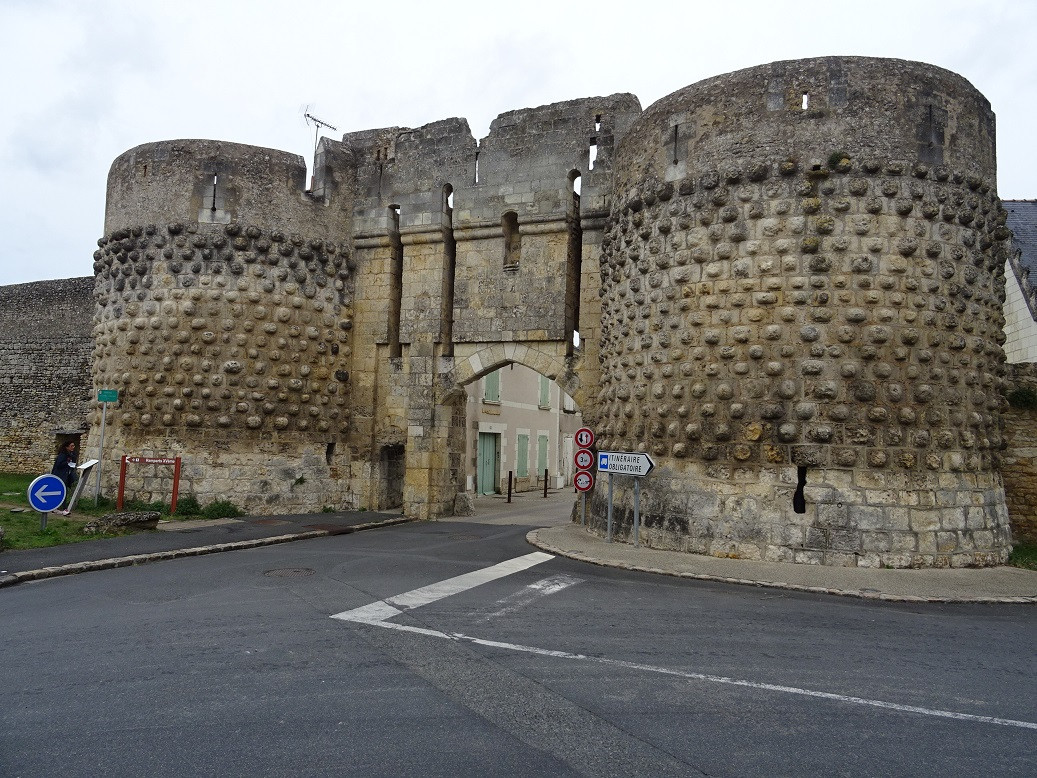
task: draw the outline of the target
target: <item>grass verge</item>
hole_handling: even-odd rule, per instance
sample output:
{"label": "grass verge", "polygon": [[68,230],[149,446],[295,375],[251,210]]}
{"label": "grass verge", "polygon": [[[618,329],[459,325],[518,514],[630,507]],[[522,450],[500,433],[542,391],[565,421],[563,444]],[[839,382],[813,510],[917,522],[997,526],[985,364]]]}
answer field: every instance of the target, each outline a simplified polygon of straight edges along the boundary
{"label": "grass verge", "polygon": [[1031,570],[1037,570],[1037,544],[1018,543],[1014,545],[1012,553],[1008,561],[1009,565]]}
{"label": "grass verge", "polygon": [[[70,519],[53,513],[48,516],[47,530],[40,532],[40,515],[29,508],[27,490],[35,476],[0,472],[0,524],[6,532],[1,547],[7,550],[41,548],[134,533],[130,530],[87,535],[82,533],[81,528],[90,519],[116,511],[115,500],[102,497],[96,503],[93,494],[82,494]],[[165,520],[209,519],[232,518],[244,514],[234,503],[223,500],[216,501],[202,508],[193,495],[185,495],[178,500],[177,514],[170,515],[170,506],[165,503],[126,502],[122,509],[126,511],[158,511]],[[12,509],[24,509],[24,513],[10,513]]]}
{"label": "grass verge", "polygon": [[46,530],[40,531],[40,515],[33,511],[20,514],[3,515],[0,519],[0,524],[4,529],[3,548],[13,550],[35,549],[80,542],[119,535],[132,534],[132,531],[118,531],[104,534],[88,535],[81,532],[86,521],[64,518],[52,514],[48,516]]}

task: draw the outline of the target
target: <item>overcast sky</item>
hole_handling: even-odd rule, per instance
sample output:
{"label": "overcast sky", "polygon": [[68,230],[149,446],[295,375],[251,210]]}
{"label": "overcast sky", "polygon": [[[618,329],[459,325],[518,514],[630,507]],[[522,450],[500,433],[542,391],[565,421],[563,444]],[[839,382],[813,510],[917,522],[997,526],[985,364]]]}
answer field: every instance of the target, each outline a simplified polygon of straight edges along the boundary
{"label": "overcast sky", "polygon": [[1026,0],[862,0],[858,2],[700,2],[696,0],[639,1],[471,3],[463,0],[367,3],[245,0],[0,0],[0,65],[5,103],[0,119],[0,285],[92,274],[92,252],[102,232],[106,176],[113,158],[138,144],[166,139],[203,138],[266,146],[312,157],[314,134],[302,117],[306,108],[343,132],[394,125],[414,127],[446,117],[465,116],[479,139],[500,112],[564,100],[627,91],[637,95],[643,107],[678,88],[715,75],[777,60],[832,55],[896,57],[924,61],[962,74],[991,101],[998,124],[999,194],[1005,199],[1037,198],[1037,158],[1032,139],[1037,100],[1037,4]]}

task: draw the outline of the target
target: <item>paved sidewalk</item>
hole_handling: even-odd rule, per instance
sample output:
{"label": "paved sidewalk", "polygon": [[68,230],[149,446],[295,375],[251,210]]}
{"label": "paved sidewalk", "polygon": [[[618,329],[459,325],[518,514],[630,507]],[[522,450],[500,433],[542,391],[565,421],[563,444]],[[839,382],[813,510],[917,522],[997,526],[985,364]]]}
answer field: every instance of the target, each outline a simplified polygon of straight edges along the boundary
{"label": "paved sidewalk", "polygon": [[371,529],[411,521],[399,514],[351,511],[346,512],[264,517],[244,517],[236,519],[175,521],[160,523],[158,530],[38,549],[0,552],[0,588],[28,581],[72,574],[226,551],[230,551]]}
{"label": "paved sidewalk", "polygon": [[548,552],[595,564],[694,579],[893,601],[920,602],[1037,603],[1037,572],[1016,568],[897,570],[834,567],[727,559],[646,548],[620,542],[609,543],[576,524],[566,524],[528,532],[527,539],[531,544]]}

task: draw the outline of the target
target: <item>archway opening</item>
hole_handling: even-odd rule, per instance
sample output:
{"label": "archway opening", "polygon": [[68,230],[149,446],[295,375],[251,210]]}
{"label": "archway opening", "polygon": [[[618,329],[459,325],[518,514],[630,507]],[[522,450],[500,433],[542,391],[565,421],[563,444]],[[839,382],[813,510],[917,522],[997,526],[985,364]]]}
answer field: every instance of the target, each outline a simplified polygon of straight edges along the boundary
{"label": "archway opening", "polygon": [[514,495],[551,491],[572,489],[575,475],[575,433],[582,425],[582,414],[574,399],[556,382],[523,364],[510,361],[484,373],[464,387],[466,395],[464,430],[464,490],[477,498],[504,497],[510,492]]}

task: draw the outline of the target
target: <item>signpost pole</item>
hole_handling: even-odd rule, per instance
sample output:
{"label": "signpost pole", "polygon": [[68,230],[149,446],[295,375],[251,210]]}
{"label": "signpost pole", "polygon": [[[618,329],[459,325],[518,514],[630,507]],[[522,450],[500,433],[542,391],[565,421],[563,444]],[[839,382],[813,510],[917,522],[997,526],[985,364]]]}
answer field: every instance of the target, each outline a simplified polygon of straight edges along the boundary
{"label": "signpost pole", "polygon": [[639,526],[640,522],[639,503],[639,488],[640,478],[636,477],[634,479],[634,543],[635,547],[639,547]]}
{"label": "signpost pole", "polygon": [[613,523],[613,473],[610,472],[608,482],[608,497],[607,520],[607,542],[612,543]]}
{"label": "signpost pole", "polygon": [[97,472],[95,490],[95,508],[99,503],[99,498],[101,486],[101,476],[102,464],[104,457],[103,452],[106,418],[107,402],[102,402],[102,423],[100,433]]}
{"label": "signpost pole", "polygon": [[581,521],[582,526],[586,526],[586,492],[584,492],[582,496],[582,523]]}
{"label": "signpost pole", "polygon": [[170,513],[175,514],[177,505],[181,467],[181,457],[175,457],[174,472]]}

